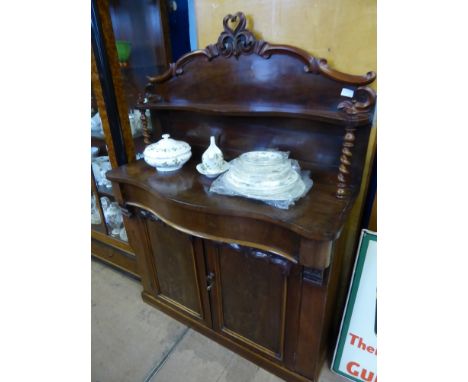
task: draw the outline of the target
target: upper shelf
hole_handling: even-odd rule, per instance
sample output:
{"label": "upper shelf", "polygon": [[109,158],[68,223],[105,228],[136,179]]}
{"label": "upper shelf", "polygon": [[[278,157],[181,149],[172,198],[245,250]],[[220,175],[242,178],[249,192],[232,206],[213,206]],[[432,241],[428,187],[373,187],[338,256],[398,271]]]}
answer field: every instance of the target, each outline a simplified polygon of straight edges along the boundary
{"label": "upper shelf", "polygon": [[138,103],[138,107],[168,110],[186,110],[207,113],[256,116],[265,115],[305,118],[340,124],[347,123],[358,125],[371,122],[376,100],[376,94],[373,89],[367,86],[377,78],[373,71],[360,76],[340,72],[330,67],[325,59],[312,56],[302,49],[287,45],[278,45],[259,40],[246,27],[246,19],[243,13],[239,12],[234,15],[227,15],[223,21],[224,30],[220,35],[217,43],[209,45],[205,48],[188,53],[172,64],[166,72],[158,76],[150,77],[145,93]]}
{"label": "upper shelf", "polygon": [[[209,103],[163,102],[157,103],[153,102],[145,104],[145,107],[157,110],[163,110],[186,111],[207,114],[233,116],[239,116],[258,117],[262,116],[269,117],[284,117],[308,119],[328,123],[340,125],[345,125],[349,124],[350,120],[349,116],[342,112],[313,108],[307,108],[290,104],[273,105],[257,104],[253,103],[247,104],[231,104]],[[359,114],[353,117],[353,124],[357,126],[370,123],[367,115]]]}

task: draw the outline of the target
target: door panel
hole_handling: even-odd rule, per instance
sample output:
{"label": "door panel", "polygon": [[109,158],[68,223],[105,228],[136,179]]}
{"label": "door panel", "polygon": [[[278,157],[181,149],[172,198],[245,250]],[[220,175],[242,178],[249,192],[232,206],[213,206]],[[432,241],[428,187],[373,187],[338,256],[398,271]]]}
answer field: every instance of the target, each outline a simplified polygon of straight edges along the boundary
{"label": "door panel", "polygon": [[215,268],[216,285],[217,329],[233,339],[256,349],[277,359],[282,359],[284,349],[286,303],[288,276],[291,267],[290,263],[274,255],[258,251],[254,249],[230,244],[219,244],[213,252],[215,256],[214,264]]}
{"label": "door panel", "polygon": [[177,309],[189,314],[203,321],[211,322],[209,312],[206,312],[204,299],[209,300],[205,289],[201,289],[200,285],[204,288],[205,272],[204,260],[201,240],[176,230],[160,221],[146,220],[148,236],[151,248],[151,259],[153,263],[154,277],[156,284],[157,298],[161,299],[170,304]]}

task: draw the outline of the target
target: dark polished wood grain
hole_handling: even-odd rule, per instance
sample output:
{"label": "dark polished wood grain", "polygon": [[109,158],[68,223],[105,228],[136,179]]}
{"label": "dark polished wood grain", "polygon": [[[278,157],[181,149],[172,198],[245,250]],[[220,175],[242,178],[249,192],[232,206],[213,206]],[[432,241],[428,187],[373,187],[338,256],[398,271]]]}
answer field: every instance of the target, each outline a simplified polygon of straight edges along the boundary
{"label": "dark polished wood grain", "polygon": [[[337,237],[343,224],[346,212],[350,204],[349,200],[336,200],[334,192],[334,185],[316,182],[309,193],[291,208],[286,210],[276,208],[255,200],[239,197],[234,197],[216,194],[209,191],[212,181],[197,172],[194,166],[202,160],[198,157],[192,157],[183,168],[175,172],[161,173],[156,171],[142,160],[118,168],[106,174],[109,179],[122,185],[127,204],[139,203],[141,190],[164,202],[154,208],[158,216],[188,229],[195,229],[194,223],[190,222],[186,217],[182,216],[178,219],[171,211],[180,208],[194,213],[199,212],[204,214],[209,213],[212,220],[217,216],[225,217],[236,217],[269,223],[310,239],[319,240],[331,240]],[[223,228],[211,223],[206,219],[205,226],[201,227],[201,231],[210,231],[215,232]],[[235,226],[231,230],[238,230]]]}
{"label": "dark polished wood grain", "polygon": [[[220,35],[216,44],[209,45],[204,49],[191,52],[181,57],[175,64],[171,64],[170,69],[160,76],[153,77],[149,77],[151,83],[161,83],[166,81],[174,76],[183,74],[185,65],[191,61],[198,58],[204,58],[210,60],[221,56],[228,58],[233,56],[237,58],[242,55],[246,55],[255,54],[264,58],[269,58],[275,54],[280,54],[290,56],[304,63],[303,70],[308,73],[321,74],[331,79],[354,85],[365,85],[373,82],[376,78],[375,72],[369,72],[362,76],[351,75],[337,71],[329,67],[326,59],[312,57],[305,51],[296,47],[285,45],[270,44],[262,40],[256,40],[255,36],[246,28],[247,25],[245,16],[242,12],[238,12],[234,15],[227,15],[223,20],[223,26],[224,30]],[[238,23],[235,26],[229,25],[231,23]]]}
{"label": "dark polished wood grain", "polygon": [[158,296],[162,298],[166,298],[174,304],[180,306],[189,313],[197,317],[203,317],[203,310],[201,300],[199,294],[199,288],[197,277],[196,264],[195,239],[176,230],[158,221],[150,221],[148,224],[148,233],[151,245],[151,253],[153,254],[154,268],[156,272],[156,278],[158,286]]}
{"label": "dark polished wood grain", "polygon": [[92,256],[110,265],[127,273],[136,278],[140,278],[135,255],[130,247],[124,243],[110,237],[103,233],[92,230],[91,251]]}
{"label": "dark polished wood grain", "polygon": [[[224,30],[216,43],[204,49],[188,53],[182,57],[162,75],[149,78],[145,94],[136,107],[152,110],[152,119],[161,126],[161,130],[187,140],[196,145],[204,145],[210,135],[218,135],[228,154],[235,148],[245,151],[258,147],[288,149],[295,158],[313,162],[318,160],[321,166],[330,165],[336,187],[335,194],[338,199],[353,196],[360,184],[364,159],[376,100],[376,93],[366,85],[372,83],[377,76],[373,71],[361,76],[338,72],[329,67],[325,59],[317,58],[298,48],[286,45],[275,45],[256,39],[246,27],[246,19],[242,13],[226,16],[223,22]],[[353,94],[351,98],[341,95],[344,88]],[[351,133],[354,141],[351,146],[349,139]],[[269,140],[262,137],[276,137]]]}
{"label": "dark polished wood grain", "polygon": [[[150,109],[153,134],[145,133],[145,144],[165,133],[191,144],[193,155],[181,170],[161,174],[141,160],[108,172],[129,228],[129,239],[136,251],[142,279],[144,300],[228,347],[288,381],[317,381],[322,364],[334,340],[329,334],[336,332],[343,303],[337,293],[342,275],[347,273],[340,238],[340,234],[358,193],[376,99],[376,94],[365,85],[375,80],[375,73],[358,76],[338,72],[329,67],[324,59],[319,59],[296,47],[270,44],[254,38],[242,13],[225,16],[222,32],[217,43],[184,56],[160,76],[151,77],[138,106],[141,110]],[[253,200],[210,193],[211,180],[199,174],[195,168],[208,144],[210,135],[215,137],[227,160],[251,150],[274,148],[290,152],[290,157],[298,160],[302,168],[309,171],[314,184],[309,193],[286,211]],[[340,94],[344,87],[354,92],[350,99]]]}
{"label": "dark polished wood grain", "polygon": [[215,291],[218,320],[217,330],[247,346],[252,346],[257,350],[279,359],[283,359],[286,308],[287,284],[291,263],[266,252],[254,250],[237,245],[216,245],[214,262],[217,287]]}
{"label": "dark polished wood grain", "polygon": [[192,240],[187,236],[165,225],[153,222],[148,224],[148,230],[152,247],[159,286],[160,294],[176,302],[185,306],[196,314],[201,315],[201,305],[197,295],[198,288],[196,279],[195,264],[195,255]]}

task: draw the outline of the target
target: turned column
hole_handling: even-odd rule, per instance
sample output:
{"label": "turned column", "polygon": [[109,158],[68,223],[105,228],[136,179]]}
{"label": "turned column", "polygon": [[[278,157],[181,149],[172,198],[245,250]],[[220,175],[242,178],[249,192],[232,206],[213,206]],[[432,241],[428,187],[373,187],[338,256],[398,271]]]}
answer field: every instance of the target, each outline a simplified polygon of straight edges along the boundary
{"label": "turned column", "polygon": [[352,156],[353,155],[352,151],[355,144],[355,136],[356,126],[347,126],[345,130],[345,134],[343,140],[341,153],[340,160],[339,173],[337,177],[338,179],[336,197],[341,199],[347,197],[349,194],[349,190],[350,176]]}
{"label": "turned column", "polygon": [[144,142],[146,146],[152,143],[152,137],[151,132],[148,127],[148,119],[146,115],[146,109],[140,109],[140,114],[141,112],[140,118],[142,125],[143,132]]}

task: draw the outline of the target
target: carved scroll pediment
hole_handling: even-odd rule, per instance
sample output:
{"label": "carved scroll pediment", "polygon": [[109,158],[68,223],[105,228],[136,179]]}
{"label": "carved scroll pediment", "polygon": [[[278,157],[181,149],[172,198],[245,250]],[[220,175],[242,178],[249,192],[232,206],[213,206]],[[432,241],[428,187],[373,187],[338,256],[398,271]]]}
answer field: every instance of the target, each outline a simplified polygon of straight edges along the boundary
{"label": "carved scroll pediment", "polygon": [[304,64],[304,69],[305,73],[321,74],[330,79],[357,86],[363,86],[373,82],[376,78],[375,72],[369,72],[362,76],[356,75],[351,75],[337,71],[329,67],[326,59],[313,57],[305,51],[295,46],[271,44],[263,40],[257,40],[251,31],[247,29],[247,20],[243,12],[238,12],[233,15],[229,14],[223,18],[223,29],[216,43],[208,45],[205,49],[197,50],[188,53],[180,58],[176,63],[172,63],[167,71],[160,76],[148,77],[150,84],[161,83],[166,81],[175,76],[181,76],[184,72],[184,66],[189,62],[197,58],[205,58],[210,61],[219,57],[238,59],[240,56],[245,55],[255,54],[265,59],[269,59],[273,55],[278,54],[291,56]]}

